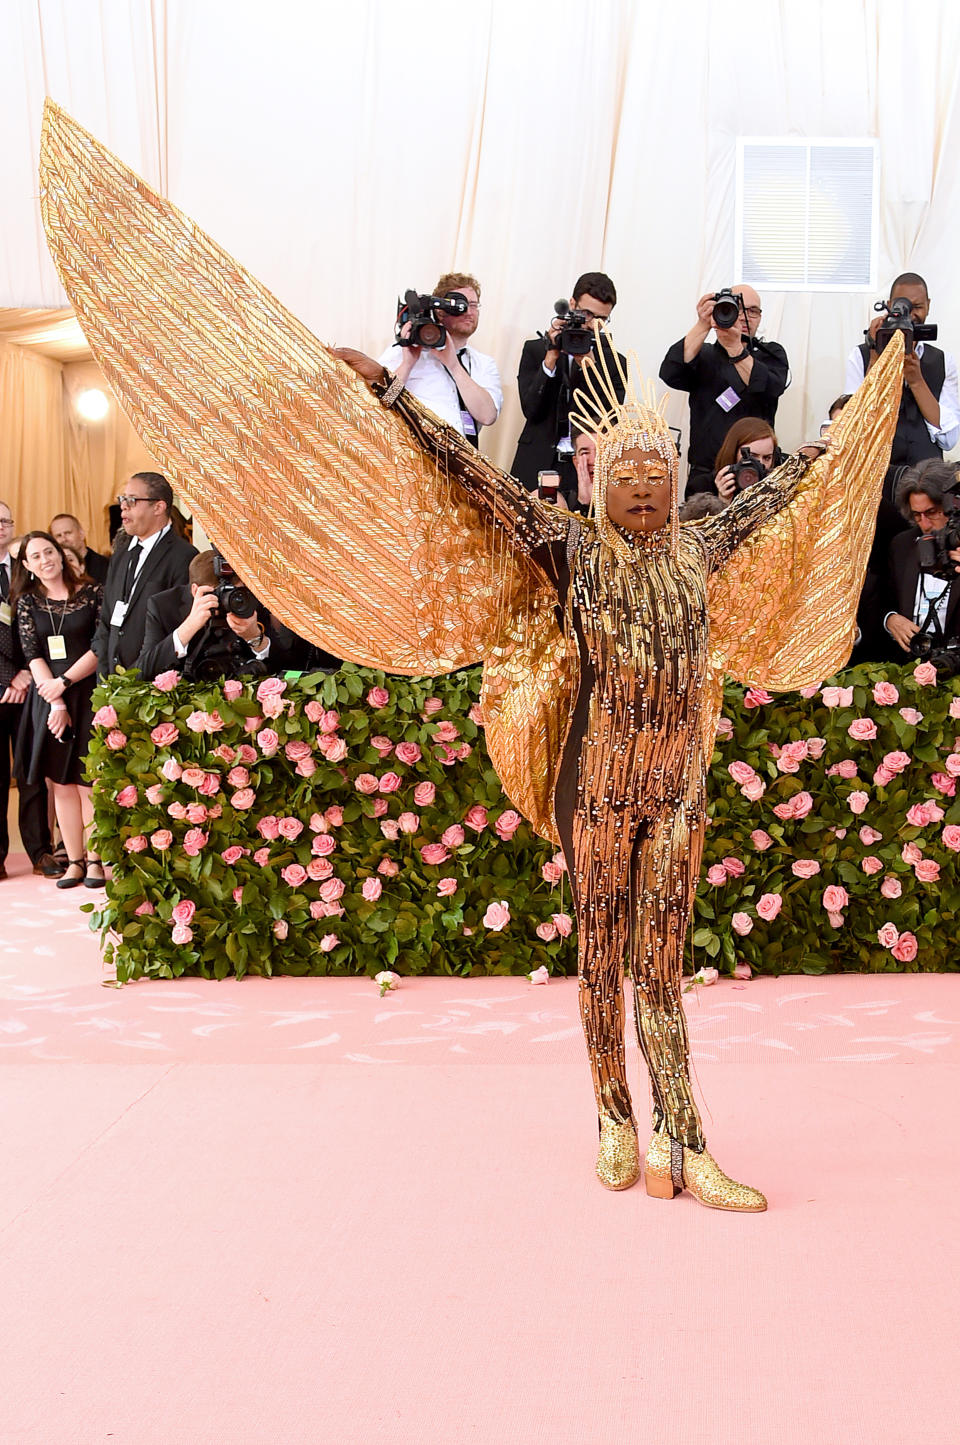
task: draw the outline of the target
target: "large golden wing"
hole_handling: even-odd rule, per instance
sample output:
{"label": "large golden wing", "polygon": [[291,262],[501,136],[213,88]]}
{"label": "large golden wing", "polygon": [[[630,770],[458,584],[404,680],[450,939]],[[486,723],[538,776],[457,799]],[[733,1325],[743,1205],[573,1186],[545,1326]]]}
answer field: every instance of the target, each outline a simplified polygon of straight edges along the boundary
{"label": "large golden wing", "polygon": [[380,406],[368,389],[245,269],[51,101],[45,108],[40,169],[41,207],[51,253],[92,351],[134,427],[203,526],[270,609],[298,632],[348,660],[401,673],[431,675],[472,663],[484,656],[498,633],[506,559],[491,566],[492,531],[475,507],[413,440],[402,419]]}
{"label": "large golden wing", "polygon": [[728,673],[740,681],[786,691],[816,683],[844,666],[855,640],[857,606],[874,533],[875,520],[901,400],[903,343],[897,332],[833,427],[829,450],[809,467],[791,504],[753,533],[709,584],[710,664],[714,673]]}

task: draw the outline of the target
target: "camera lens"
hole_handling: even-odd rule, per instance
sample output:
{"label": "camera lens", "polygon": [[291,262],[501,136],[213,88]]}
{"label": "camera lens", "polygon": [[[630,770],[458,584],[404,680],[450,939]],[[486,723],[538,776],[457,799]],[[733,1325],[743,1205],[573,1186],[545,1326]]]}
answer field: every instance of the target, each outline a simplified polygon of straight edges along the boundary
{"label": "camera lens", "polygon": [[721,294],[721,299],[717,300],[712,313],[712,317],[715,327],[722,329],[728,329],[735,325],[740,314],[740,304],[734,297]]}

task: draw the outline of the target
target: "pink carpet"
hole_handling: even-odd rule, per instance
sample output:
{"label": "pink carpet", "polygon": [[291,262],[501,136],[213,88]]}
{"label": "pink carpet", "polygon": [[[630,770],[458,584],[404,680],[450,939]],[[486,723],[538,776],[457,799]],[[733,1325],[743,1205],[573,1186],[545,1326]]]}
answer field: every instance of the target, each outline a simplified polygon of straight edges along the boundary
{"label": "pink carpet", "polygon": [[671,1203],[603,1191],[592,1177],[595,1126],[572,981],[536,988],[521,980],[415,980],[383,1001],[365,980],[180,981],[105,988],[96,946],[76,905],[92,896],[23,875],[0,885],[0,1062],[3,1091],[0,1275],[3,1327],[0,1441],[49,1445],[208,1445],[508,1442],[782,1445],[936,1445],[957,1440],[958,1211],[957,1104],[960,991],[956,977],[881,976],[724,982],[687,1001],[712,1151],[731,1172],[769,1193],[770,1212],[745,1218],[704,1210],[686,1195]]}

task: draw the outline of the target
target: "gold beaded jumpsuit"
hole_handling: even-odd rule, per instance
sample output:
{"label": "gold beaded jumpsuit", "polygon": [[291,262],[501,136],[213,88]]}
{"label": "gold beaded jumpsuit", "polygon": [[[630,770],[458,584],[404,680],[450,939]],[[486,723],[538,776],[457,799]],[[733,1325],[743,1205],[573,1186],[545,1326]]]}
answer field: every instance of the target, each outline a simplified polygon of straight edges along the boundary
{"label": "gold beaded jumpsuit", "polygon": [[[588,428],[597,434],[593,524],[540,503],[386,377],[373,391],[241,265],[55,104],[46,103],[41,148],[39,198],[50,251],[93,354],[144,442],[197,520],[271,611],[301,634],[351,662],[422,677],[484,661],[483,707],[488,749],[508,795],[539,832],[563,844],[578,914],[581,1008],[600,1119],[599,1177],[611,1188],[627,1187],[639,1174],[636,1130],[624,1066],[622,973],[632,975],[639,1040],[650,1071],[655,1132],[646,1160],[647,1190],[668,1196],[686,1185],[702,1202],[725,1208],[762,1209],[763,1197],[728,1180],[709,1160],[691,1087],[680,988],[681,956],[704,835],[704,780],[713,748],[724,675],[777,690],[815,683],[844,664],[854,639],[856,608],[901,392],[902,344],[897,334],[842,415],[826,456],[808,465],[796,458],[741,496],[721,517],[677,527],[675,454],[660,417],[631,390],[623,405],[601,398]],[[628,446],[667,461],[672,492],[671,522],[659,534],[627,535],[608,522],[606,472]]]}

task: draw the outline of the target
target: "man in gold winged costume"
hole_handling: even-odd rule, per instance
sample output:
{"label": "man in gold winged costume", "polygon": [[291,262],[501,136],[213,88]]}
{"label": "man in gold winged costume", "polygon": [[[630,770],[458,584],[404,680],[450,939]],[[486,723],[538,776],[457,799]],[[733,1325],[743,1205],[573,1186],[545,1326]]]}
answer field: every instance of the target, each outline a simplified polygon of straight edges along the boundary
{"label": "man in gold winged costume", "polygon": [[631,973],[638,1039],[650,1073],[654,1131],[645,1162],[647,1192],[671,1198],[684,1187],[712,1208],[764,1210],[763,1195],[726,1177],[707,1151],[691,1084],[681,989],[682,951],[701,858],[706,784],[725,674],[781,690],[819,681],[845,663],[855,632],[855,612],[900,396],[902,349],[896,337],[844,413],[824,457],[791,459],[716,517],[679,526],[676,449],[658,411],[628,385],[624,403],[594,369],[593,415],[579,419],[597,436],[592,522],[546,506],[487,461],[361,353],[327,350],[235,261],[55,106],[47,104],[41,162],[41,202],[51,250],[93,352],[139,432],[204,526],[272,610],[299,632],[351,661],[427,676],[483,659],[487,745],[507,792],[541,834],[559,839],[567,860],[578,920],[581,1011],[599,1115],[598,1177],[610,1189],[627,1189],[641,1173],[637,1129],[625,1072],[623,971]]}

